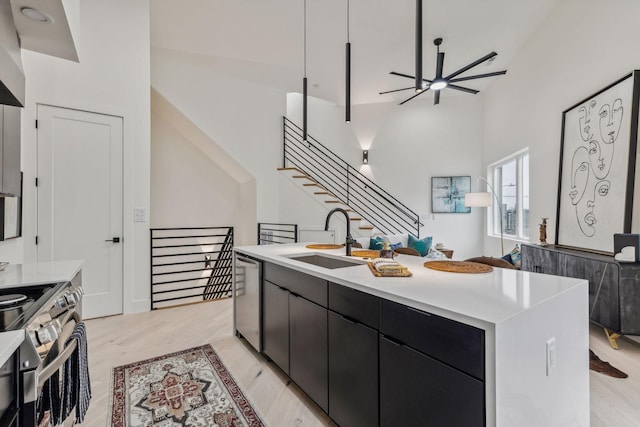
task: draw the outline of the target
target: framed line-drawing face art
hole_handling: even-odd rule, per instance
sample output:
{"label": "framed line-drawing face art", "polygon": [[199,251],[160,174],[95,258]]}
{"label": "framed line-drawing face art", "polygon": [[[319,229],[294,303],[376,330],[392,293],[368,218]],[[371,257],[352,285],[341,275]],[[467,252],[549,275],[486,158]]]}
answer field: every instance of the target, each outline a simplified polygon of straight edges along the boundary
{"label": "framed line-drawing face art", "polygon": [[469,213],[471,209],[464,205],[464,197],[466,193],[470,192],[471,184],[471,176],[454,176],[452,177],[432,177],[432,213]]}
{"label": "framed line-drawing face art", "polygon": [[598,252],[613,253],[613,234],[618,233],[629,233],[631,229],[638,123],[639,85],[640,73],[635,71],[563,112],[556,228],[556,244]]}

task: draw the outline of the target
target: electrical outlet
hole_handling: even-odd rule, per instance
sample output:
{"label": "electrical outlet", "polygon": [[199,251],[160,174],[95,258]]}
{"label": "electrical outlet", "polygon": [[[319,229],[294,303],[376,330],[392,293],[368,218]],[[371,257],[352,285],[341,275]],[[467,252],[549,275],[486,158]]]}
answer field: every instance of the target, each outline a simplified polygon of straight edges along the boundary
{"label": "electrical outlet", "polygon": [[556,370],[557,361],[556,342],[555,336],[546,341],[546,375],[549,376]]}

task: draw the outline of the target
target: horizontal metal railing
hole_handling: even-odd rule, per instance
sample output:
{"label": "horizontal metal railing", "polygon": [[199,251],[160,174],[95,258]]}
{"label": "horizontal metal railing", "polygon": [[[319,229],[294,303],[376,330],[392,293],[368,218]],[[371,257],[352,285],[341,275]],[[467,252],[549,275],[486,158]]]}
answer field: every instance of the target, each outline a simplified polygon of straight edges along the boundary
{"label": "horizontal metal railing", "polygon": [[176,305],[231,297],[232,274],[233,227],[187,227],[185,228],[152,228],[150,241],[151,259],[151,310]]}
{"label": "horizontal metal railing", "polygon": [[266,223],[258,223],[258,245],[275,244],[294,243],[298,241],[298,228],[297,224]]}
{"label": "horizontal metal railing", "polygon": [[350,165],[329,149],[314,138],[308,135],[306,143],[302,138],[302,129],[285,117],[283,117],[283,133],[284,137],[283,152],[283,167],[295,167],[315,181],[344,204],[350,207],[361,217],[382,232],[388,234],[409,233],[419,238],[420,219],[419,215]]}

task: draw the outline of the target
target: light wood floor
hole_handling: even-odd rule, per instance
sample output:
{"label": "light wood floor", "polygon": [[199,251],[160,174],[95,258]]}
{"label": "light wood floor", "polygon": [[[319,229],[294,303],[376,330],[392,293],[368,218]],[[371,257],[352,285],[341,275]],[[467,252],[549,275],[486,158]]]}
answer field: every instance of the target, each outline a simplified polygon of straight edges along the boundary
{"label": "light wood floor", "polygon": [[[122,365],[160,355],[210,343],[219,355],[267,426],[273,427],[302,426],[334,426],[330,419],[308,399],[302,391],[242,341],[235,338],[232,333],[232,307],[231,300],[220,301],[161,310],[145,313],[88,320],[86,324],[89,343],[89,358],[93,395],[90,408],[83,426],[106,426],[109,403],[111,367]],[[619,340],[620,351],[611,349],[601,329],[592,325],[590,332],[590,346],[599,357],[629,374],[628,379],[615,379],[590,371],[591,407],[591,427],[640,427],[640,344],[624,339]]]}

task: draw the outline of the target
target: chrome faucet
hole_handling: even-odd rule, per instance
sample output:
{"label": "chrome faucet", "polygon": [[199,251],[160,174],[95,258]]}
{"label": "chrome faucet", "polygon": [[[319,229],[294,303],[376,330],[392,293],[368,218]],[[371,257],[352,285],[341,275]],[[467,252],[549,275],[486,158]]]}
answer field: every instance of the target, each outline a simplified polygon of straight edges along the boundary
{"label": "chrome faucet", "polygon": [[357,241],[351,236],[350,229],[350,219],[347,212],[341,208],[335,208],[329,212],[326,218],[324,231],[328,231],[329,226],[330,218],[335,212],[341,212],[344,214],[346,221],[346,241],[345,245],[346,249],[346,255],[349,256],[351,255],[351,246]]}

